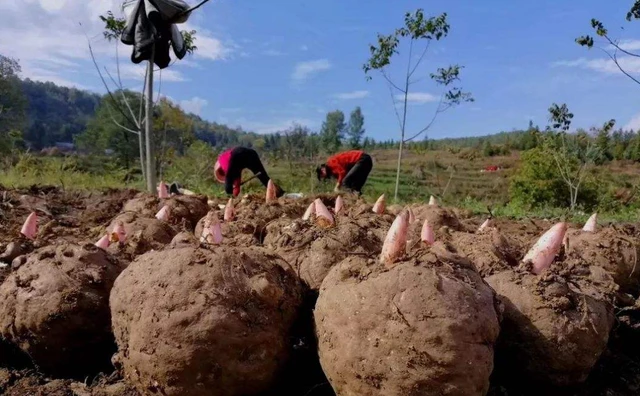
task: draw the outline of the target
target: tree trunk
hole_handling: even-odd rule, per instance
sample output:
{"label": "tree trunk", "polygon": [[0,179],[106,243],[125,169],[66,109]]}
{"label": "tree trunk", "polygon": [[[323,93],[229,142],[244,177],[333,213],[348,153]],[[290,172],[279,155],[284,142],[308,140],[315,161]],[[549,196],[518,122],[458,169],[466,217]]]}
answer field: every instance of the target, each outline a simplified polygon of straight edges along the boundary
{"label": "tree trunk", "polygon": [[156,183],[155,160],[154,156],[153,139],[151,138],[153,117],[153,80],[154,58],[154,50],[152,50],[151,58],[148,62],[148,69],[146,86],[145,109],[146,118],[145,127],[146,153],[147,188],[148,192],[155,195]]}

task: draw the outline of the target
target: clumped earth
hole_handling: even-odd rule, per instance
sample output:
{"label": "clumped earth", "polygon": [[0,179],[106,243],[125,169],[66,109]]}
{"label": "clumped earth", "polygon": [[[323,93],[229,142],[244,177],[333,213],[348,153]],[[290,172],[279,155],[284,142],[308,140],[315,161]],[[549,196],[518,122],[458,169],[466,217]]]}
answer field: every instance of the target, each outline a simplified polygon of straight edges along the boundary
{"label": "clumped earth", "polygon": [[[530,264],[520,262],[528,249],[557,219],[517,221],[495,217],[491,228],[476,232],[486,218],[444,206],[411,205],[415,220],[410,229],[407,255],[391,270],[378,262],[383,240],[402,206],[390,205],[382,216],[372,213],[373,203],[345,194],[343,211],[335,215],[335,225],[327,228],[300,218],[317,197],[332,211],[336,200],[335,193],[266,203],[263,194],[235,198],[236,219],[223,222],[225,199],[199,196],[162,199],[132,190],[68,191],[46,185],[11,191],[0,186],[0,395],[135,396],[169,394],[202,394],[203,384],[212,384],[224,394],[325,396],[359,394],[487,394],[491,396],[627,396],[640,394],[640,327],[639,274],[637,263],[639,229],[637,224],[612,224],[587,234],[581,231],[582,224],[572,224],[563,247],[552,266],[540,275],[532,275]],[[219,247],[200,243],[201,221],[210,210],[218,213],[224,240]],[[102,251],[92,244],[112,229],[116,219],[124,221],[127,240]],[[34,241],[18,236],[23,222],[32,211],[38,215],[38,233]],[[437,244],[426,248],[418,239],[425,218],[434,226]],[[173,211],[167,223],[154,217],[166,203]]]}
{"label": "clumped earth", "polygon": [[134,261],[117,280],[111,295],[111,308],[114,332],[119,348],[116,360],[122,367],[127,380],[142,392],[149,390],[165,395],[209,395],[214,388],[219,395],[234,395],[255,394],[268,389],[285,363],[289,352],[288,337],[302,300],[301,285],[294,272],[282,264],[280,258],[259,248],[242,249],[219,247],[210,250],[192,245],[145,254]]}
{"label": "clumped earth", "polygon": [[493,369],[494,346],[500,330],[498,312],[493,292],[477,272],[471,262],[449,252],[440,245],[429,250],[421,251],[387,271],[375,260],[351,257],[336,266],[323,281],[315,311],[315,319],[319,341],[319,353],[322,366],[337,394],[348,395],[383,394],[388,395],[485,395],[489,388],[489,378]]}

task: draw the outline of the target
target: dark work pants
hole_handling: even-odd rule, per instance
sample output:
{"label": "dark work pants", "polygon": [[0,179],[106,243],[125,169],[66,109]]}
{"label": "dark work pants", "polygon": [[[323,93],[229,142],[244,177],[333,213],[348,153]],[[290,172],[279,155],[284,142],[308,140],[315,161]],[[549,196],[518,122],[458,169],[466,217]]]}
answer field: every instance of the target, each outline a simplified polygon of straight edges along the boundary
{"label": "dark work pants", "polygon": [[350,189],[359,193],[361,192],[362,188],[366,182],[369,174],[371,172],[373,164],[370,155],[363,153],[359,160],[356,163],[349,171],[345,177],[343,181],[343,186],[348,189]]}
{"label": "dark work pants", "polygon": [[[227,194],[231,194],[233,189],[233,181],[241,178],[242,170],[244,169],[248,169],[255,175],[261,173],[257,177],[266,188],[270,179],[256,151],[252,149],[243,147],[237,147],[232,150],[229,165],[229,169],[225,179],[225,190]],[[282,196],[285,192],[278,188],[277,195]]]}

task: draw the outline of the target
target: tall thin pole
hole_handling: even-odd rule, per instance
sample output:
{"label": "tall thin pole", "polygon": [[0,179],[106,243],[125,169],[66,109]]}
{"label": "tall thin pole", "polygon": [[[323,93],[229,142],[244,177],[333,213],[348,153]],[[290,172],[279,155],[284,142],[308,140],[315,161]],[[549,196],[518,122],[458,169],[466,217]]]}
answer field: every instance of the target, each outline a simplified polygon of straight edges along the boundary
{"label": "tall thin pole", "polygon": [[146,86],[145,109],[146,118],[145,127],[146,154],[147,184],[147,188],[150,193],[155,194],[156,184],[155,157],[152,136],[153,108],[153,82],[154,60],[155,47],[152,51],[151,57],[148,63],[148,68]]}

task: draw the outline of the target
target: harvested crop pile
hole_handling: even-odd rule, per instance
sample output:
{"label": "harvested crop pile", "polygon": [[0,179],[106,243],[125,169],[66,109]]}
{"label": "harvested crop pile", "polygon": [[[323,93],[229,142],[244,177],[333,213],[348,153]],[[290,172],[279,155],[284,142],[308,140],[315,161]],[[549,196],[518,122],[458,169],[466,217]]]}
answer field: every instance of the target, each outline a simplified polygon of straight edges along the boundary
{"label": "harvested crop pile", "polygon": [[151,252],[141,256],[124,271],[116,282],[110,298],[114,332],[119,348],[116,363],[121,366],[128,381],[144,394],[181,395],[210,395],[213,389],[217,395],[247,395],[266,390],[273,382],[278,371],[286,362],[289,351],[288,336],[302,300],[300,284],[295,275],[280,258],[259,248],[238,249],[219,246],[211,250],[193,246],[184,246],[159,252]]}
{"label": "harvested crop pile", "polygon": [[[229,222],[223,222],[221,219],[221,215],[217,215],[221,225],[222,234],[224,238],[223,243],[227,245],[238,246],[251,246],[259,243],[263,230],[257,222],[250,222],[243,220],[236,220]],[[194,234],[196,239],[200,240],[201,235],[204,228],[204,224],[206,217],[203,217],[196,225]],[[216,215],[218,214],[214,211],[211,215]]]}
{"label": "harvested crop pile", "polygon": [[173,247],[184,244],[189,245],[196,245],[198,244],[198,240],[194,235],[194,234],[187,231],[183,231],[179,233],[172,239],[170,245]]}
{"label": "harvested crop pile", "polygon": [[318,290],[323,280],[332,267],[350,255],[357,255],[370,256],[380,253],[382,242],[373,231],[361,226],[350,218],[338,218],[336,226],[326,229],[302,220],[281,220],[268,225],[264,242],[265,246],[272,249],[293,266],[301,279],[313,290]]}
{"label": "harvested crop pile", "polygon": [[0,394],[7,396],[123,396],[139,396],[139,393],[123,382],[116,379],[100,377],[89,384],[84,378],[82,382],[65,379],[53,379],[34,372],[31,370],[11,371],[0,368]]}
{"label": "harvested crop pile", "polygon": [[27,262],[16,271],[11,273],[0,287],[0,336],[17,345],[31,357],[33,361],[42,371],[56,375],[81,377],[109,366],[114,347],[108,302],[109,294],[114,281],[124,266],[110,255],[92,245],[79,246],[66,244],[58,246],[50,246],[35,251],[28,257]]}
{"label": "harvested crop pile", "polygon": [[[170,210],[170,223],[181,226],[189,230],[193,230],[200,219],[206,215],[209,210],[206,196],[194,195],[196,196],[181,195],[177,196],[174,196],[164,201],[164,204],[168,206]],[[157,207],[156,211],[161,208]]]}
{"label": "harvested crop pile", "polygon": [[622,291],[630,293],[637,296],[640,291],[640,247],[636,237],[627,236],[612,228],[603,228],[595,233],[573,230],[567,231],[567,241],[566,252],[569,257],[576,257],[592,265],[600,266],[609,272]]}
{"label": "harvested crop pile", "polygon": [[336,393],[342,395],[485,395],[489,388],[489,377],[493,368],[493,347],[500,330],[493,291],[482,279],[468,260],[447,251],[439,243],[428,251],[422,250],[388,270],[376,260],[369,260],[359,257],[349,257],[333,269],[324,280],[316,306],[315,316],[321,364]]}
{"label": "harvested crop pile", "polygon": [[417,227],[422,227],[423,223],[426,219],[437,234],[439,229],[445,226],[454,231],[463,231],[462,226],[454,210],[444,207],[429,205],[423,205],[421,206],[414,206],[410,208],[413,212],[416,219]]}
{"label": "harvested crop pile", "polygon": [[523,248],[504,235],[496,228],[491,227],[480,233],[451,232],[451,243],[458,253],[472,260],[480,274],[484,277],[488,276],[494,273],[509,269],[517,265],[523,254]]}
{"label": "harvested crop pile", "polygon": [[122,214],[115,218],[107,228],[108,233],[112,231],[118,222],[122,222],[126,235],[126,242],[122,245],[115,243],[108,248],[113,254],[122,251],[131,256],[136,256],[144,253],[150,250],[160,250],[166,245],[170,243],[176,232],[170,225],[155,218],[149,218],[140,216],[135,213],[128,212]]}
{"label": "harvested crop pile", "polygon": [[525,269],[526,265],[488,277],[486,281],[494,288],[504,306],[502,329],[497,352],[499,370],[511,377],[516,377],[538,385],[568,386],[584,382],[605,349],[614,318],[611,294],[616,288],[605,272],[596,267],[589,268],[575,263],[565,262],[553,266],[538,276],[532,274]]}

